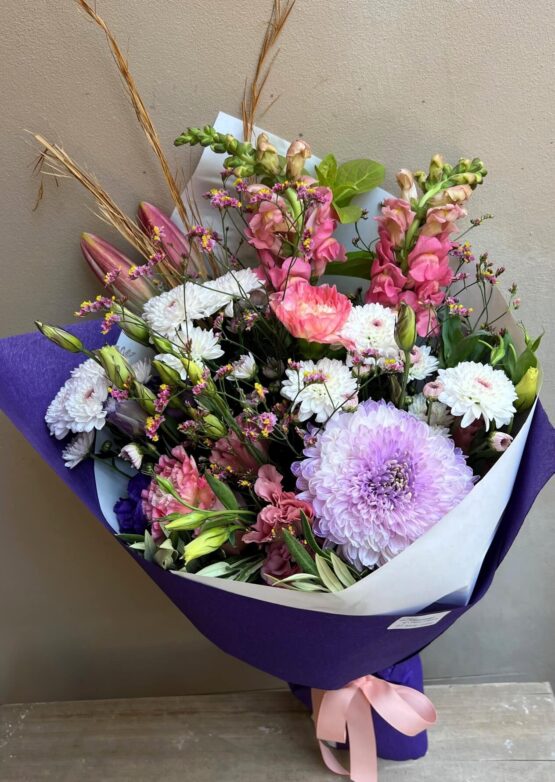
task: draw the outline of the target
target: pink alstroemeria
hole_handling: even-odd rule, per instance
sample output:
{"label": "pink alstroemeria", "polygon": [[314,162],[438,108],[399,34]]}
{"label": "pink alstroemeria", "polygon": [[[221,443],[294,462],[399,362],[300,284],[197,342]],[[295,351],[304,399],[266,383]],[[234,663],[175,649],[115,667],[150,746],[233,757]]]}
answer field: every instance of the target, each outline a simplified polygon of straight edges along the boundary
{"label": "pink alstroemeria", "polygon": [[105,240],[91,233],[82,233],[81,238],[81,247],[84,258],[93,272],[103,285],[109,284],[116,293],[134,303],[143,304],[156,294],[155,288],[143,277],[131,279],[128,271],[135,266],[131,260]]}
{"label": "pink alstroemeria", "polygon": [[144,201],[139,204],[138,213],[138,219],[141,226],[147,235],[152,237],[156,229],[159,229],[159,244],[170,264],[177,271],[183,274],[184,266],[190,254],[190,244],[186,236],[170,218],[155,206]]}

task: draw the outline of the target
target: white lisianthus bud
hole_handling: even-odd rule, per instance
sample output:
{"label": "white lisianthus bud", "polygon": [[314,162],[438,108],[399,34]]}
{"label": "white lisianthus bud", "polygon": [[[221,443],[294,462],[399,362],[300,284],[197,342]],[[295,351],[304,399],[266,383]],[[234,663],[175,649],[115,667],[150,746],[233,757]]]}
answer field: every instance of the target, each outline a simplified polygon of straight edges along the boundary
{"label": "white lisianthus bud", "polygon": [[232,366],[233,368],[228,377],[237,380],[249,380],[253,378],[256,372],[256,363],[252,353],[242,355],[237,361],[235,361]]}
{"label": "white lisianthus bud", "polygon": [[506,451],[509,446],[513,442],[513,438],[511,435],[501,432],[495,431],[490,434],[488,439],[490,447],[495,451],[500,453]]}

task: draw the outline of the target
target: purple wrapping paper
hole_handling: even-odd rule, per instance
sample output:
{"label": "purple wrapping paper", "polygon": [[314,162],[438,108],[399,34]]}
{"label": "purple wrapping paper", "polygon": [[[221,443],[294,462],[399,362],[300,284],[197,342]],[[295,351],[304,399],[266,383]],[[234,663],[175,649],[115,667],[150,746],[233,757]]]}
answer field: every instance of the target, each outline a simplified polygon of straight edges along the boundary
{"label": "purple wrapping paper", "polygon": [[[388,630],[395,616],[341,616],[286,607],[256,600],[176,577],[127,550],[154,581],[203,634],[226,652],[262,670],[287,681],[322,689],[336,689],[355,678],[381,671],[384,678],[396,677],[383,671],[413,657],[447,629],[485,595],[502,560],[509,549],[537,495],[555,471],[555,433],[542,407],[538,405],[511,498],[484,563],[469,606],[454,608],[436,624],[407,630]],[[70,369],[82,361],[81,356],[64,352],[37,333],[0,340],[0,406],[32,445],[109,530],[98,505],[92,462],[87,462],[72,471],[66,469],[61,458],[61,443],[50,437],[43,419],[46,407],[68,377]],[[98,322],[93,321],[70,327],[91,349],[117,339],[116,329],[107,339],[100,334]],[[377,725],[381,755],[388,741],[395,743],[394,729]],[[419,735],[404,756],[417,757],[425,751],[425,734]],[[406,663],[404,675],[418,677],[419,660]],[[390,745],[388,757],[400,757]],[[420,613],[433,613],[433,606]],[[441,606],[434,610],[445,611],[447,607]]]}

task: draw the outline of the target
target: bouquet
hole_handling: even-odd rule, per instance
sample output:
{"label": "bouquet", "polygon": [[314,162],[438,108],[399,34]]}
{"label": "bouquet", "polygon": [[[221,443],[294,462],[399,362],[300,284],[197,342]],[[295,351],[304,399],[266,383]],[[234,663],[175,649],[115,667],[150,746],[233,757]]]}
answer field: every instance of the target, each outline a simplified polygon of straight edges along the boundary
{"label": "bouquet", "polygon": [[[341,742],[351,733],[353,779],[369,779],[376,760],[371,744],[353,746],[361,724],[372,734],[369,704],[396,730],[375,723],[382,752],[397,757],[421,755],[422,745],[404,744],[399,731],[414,736],[434,721],[433,709],[423,694],[400,685],[421,685],[418,663],[383,672],[416,653],[482,596],[535,495],[553,471],[553,435],[538,402],[540,336],[531,336],[514,317],[520,303],[516,284],[507,285],[507,301],[500,292],[506,272],[469,241],[489,214],[470,218],[473,192],[488,174],[479,157],[450,163],[435,153],[427,170],[399,170],[396,195],[381,190],[385,169],[372,159],[343,161],[340,148],[316,158],[307,140],[287,141],[221,113],[214,125],[184,130],[175,140],[177,146],[201,146],[206,150],[183,196],[166,170],[177,208],[172,216],[144,201],[135,222],[61,149],[43,139],[45,163],[75,175],[96,198],[101,214],[129,241],[136,257],[130,258],[100,237],[86,232],[80,241],[84,257],[105,290],[79,306],[75,315],[101,318],[69,330],[37,322],[43,335],[68,353],[52,354],[48,388],[58,384],[40,412],[73,484],[147,572],[207,635],[227,650],[293,683],[301,698],[311,689],[319,739]],[[525,475],[530,437],[548,442],[550,456],[531,480]],[[274,36],[292,8],[275,3],[270,30]],[[142,104],[128,71],[117,58],[140,118]],[[158,156],[162,154],[148,114],[141,121]],[[106,30],[113,50],[121,55],[112,35],[86,2],[80,4]],[[339,771],[328,745],[321,743],[325,764]],[[4,405],[13,418],[21,408],[20,396]],[[36,355],[46,356],[46,343],[35,343]]]}

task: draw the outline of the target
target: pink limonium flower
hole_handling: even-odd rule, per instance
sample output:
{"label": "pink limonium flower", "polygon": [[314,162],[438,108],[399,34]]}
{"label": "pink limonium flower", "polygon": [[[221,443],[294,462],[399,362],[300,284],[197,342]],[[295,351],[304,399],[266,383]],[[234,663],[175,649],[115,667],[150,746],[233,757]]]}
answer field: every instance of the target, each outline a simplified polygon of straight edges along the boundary
{"label": "pink limonium flower", "polygon": [[309,502],[299,499],[294,492],[284,491],[282,485],[283,477],[273,465],[264,465],[258,469],[258,477],[254,486],[255,494],[268,503],[259,513],[253,527],[243,537],[244,543],[255,543],[261,546],[270,544],[267,548],[267,558],[262,571],[264,575],[271,575],[281,579],[294,572],[287,548],[283,540],[283,528],[299,536],[302,530],[301,511],[311,521],[313,516],[312,507]]}
{"label": "pink limonium flower", "polygon": [[402,243],[408,229],[414,220],[415,214],[411,207],[409,202],[399,198],[385,199],[381,211],[381,215],[375,218],[379,225],[380,239],[383,233],[387,233],[393,247],[399,247]]}
{"label": "pink limonium flower", "polygon": [[[206,478],[200,475],[193,457],[189,456],[182,446],[175,446],[171,452],[171,456],[162,455],[154,469],[155,474],[167,479],[171,482],[178,495],[189,505],[204,509],[210,509],[216,504],[216,498],[209,486]],[[171,495],[164,491],[153,479],[149,486],[142,491],[143,510],[148,521],[155,522],[167,515],[173,513],[187,514],[187,507],[183,505]]]}
{"label": "pink limonium flower", "polygon": [[344,340],[338,335],[352,310],[352,304],[346,296],[338,292],[337,287],[327,285],[313,286],[302,280],[297,280],[283,291],[270,294],[270,306],[276,317],[294,337],[324,344],[343,344]]}

